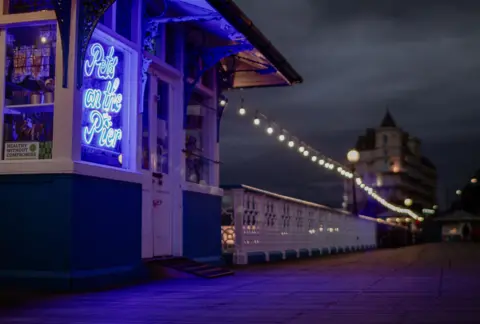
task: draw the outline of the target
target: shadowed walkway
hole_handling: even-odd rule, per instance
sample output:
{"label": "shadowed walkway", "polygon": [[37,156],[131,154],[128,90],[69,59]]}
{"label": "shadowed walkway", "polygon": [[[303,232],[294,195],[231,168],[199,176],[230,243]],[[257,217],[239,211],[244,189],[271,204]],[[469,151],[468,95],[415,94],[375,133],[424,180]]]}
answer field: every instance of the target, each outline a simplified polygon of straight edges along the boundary
{"label": "shadowed walkway", "polygon": [[480,245],[454,243],[424,245],[397,249],[376,251],[271,265],[254,266],[239,270],[235,276],[213,280],[197,279],[181,279],[157,282],[113,291],[60,297],[30,304],[19,309],[4,311],[0,316],[0,323],[116,324],[129,323],[249,323],[320,323],[326,321],[336,323],[480,323]]}

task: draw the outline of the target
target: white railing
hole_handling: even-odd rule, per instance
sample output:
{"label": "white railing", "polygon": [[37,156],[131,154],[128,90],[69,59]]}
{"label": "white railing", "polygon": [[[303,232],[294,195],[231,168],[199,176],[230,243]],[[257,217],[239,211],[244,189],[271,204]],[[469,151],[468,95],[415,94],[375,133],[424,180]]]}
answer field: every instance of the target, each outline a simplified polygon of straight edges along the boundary
{"label": "white railing", "polygon": [[245,185],[240,185],[235,187],[225,188],[223,202],[222,229],[222,240],[224,253],[233,253],[233,263],[240,264],[247,264],[250,256],[264,257],[265,261],[269,261],[275,255],[284,259],[293,253],[297,256],[325,253],[341,250],[347,251],[376,247],[377,220],[364,216],[356,217],[344,211],[297,199],[280,195]]}

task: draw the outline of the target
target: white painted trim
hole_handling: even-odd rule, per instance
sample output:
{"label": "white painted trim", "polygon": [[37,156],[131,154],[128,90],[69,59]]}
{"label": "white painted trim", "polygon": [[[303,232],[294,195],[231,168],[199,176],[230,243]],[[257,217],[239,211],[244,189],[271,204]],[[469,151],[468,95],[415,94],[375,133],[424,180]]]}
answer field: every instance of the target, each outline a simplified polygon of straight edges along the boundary
{"label": "white painted trim", "polygon": [[98,24],[93,35],[98,37],[98,33],[104,42],[110,42],[114,44],[114,46],[121,48],[123,51],[127,51],[131,53],[133,51],[139,52],[140,50],[139,45],[117,33],[113,30],[102,24]]}
{"label": "white painted trim", "polygon": [[6,14],[0,15],[0,28],[7,28],[25,26],[41,25],[50,23],[55,24],[57,23],[56,15],[54,11],[39,11],[35,12],[16,14]]}
{"label": "white painted trim", "polygon": [[206,185],[205,185],[184,181],[182,184],[182,190],[211,195],[219,196],[223,196],[224,192],[222,188]]}
{"label": "white painted trim", "polygon": [[73,171],[76,174],[107,179],[128,182],[143,184],[144,178],[142,173],[118,168],[105,166],[87,162],[79,161],[75,161]]}
{"label": "white painted trim", "polygon": [[0,175],[19,174],[40,174],[73,173],[74,168],[72,160],[24,160],[19,163],[19,161],[10,161],[0,161]]}
{"label": "white painted trim", "polygon": [[167,83],[167,79],[172,81],[181,80],[183,77],[182,73],[178,70],[166,63],[156,56],[151,54],[151,53],[144,51],[143,50],[143,54],[146,58],[151,60],[150,70],[153,71],[160,73],[162,76],[162,78],[166,78]]}
{"label": "white painted trim", "polygon": [[27,174],[75,174],[106,179],[128,182],[135,183],[143,183],[144,179],[143,174],[126,170],[97,165],[92,163],[84,162],[75,162],[68,160],[26,160],[19,164],[18,161],[0,161],[0,175]]}
{"label": "white painted trim", "polygon": [[[52,159],[67,160],[65,159],[73,160],[80,157],[79,148],[81,139],[80,132],[75,133],[75,124],[82,124],[78,119],[81,114],[81,107],[77,108],[78,96],[76,88],[76,63],[78,58],[76,57],[78,42],[70,42],[69,47],[68,68],[69,66],[67,78],[68,87],[63,89],[63,55],[62,40],[60,36],[59,27],[57,23],[56,30],[57,47],[56,45],[55,76],[56,84],[54,94],[53,130],[52,145]],[[70,26],[76,26],[77,18],[77,6],[73,4],[71,10],[71,19]],[[76,28],[70,28],[70,39],[76,39],[77,32]],[[67,109],[55,109],[55,107],[62,107]]]}

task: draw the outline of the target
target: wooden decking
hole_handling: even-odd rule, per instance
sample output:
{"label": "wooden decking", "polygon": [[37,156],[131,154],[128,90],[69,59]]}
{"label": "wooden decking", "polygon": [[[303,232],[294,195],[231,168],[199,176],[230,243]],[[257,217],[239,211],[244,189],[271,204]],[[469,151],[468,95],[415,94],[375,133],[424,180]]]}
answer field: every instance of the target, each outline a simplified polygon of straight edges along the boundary
{"label": "wooden decking", "polygon": [[236,270],[236,275],[212,280],[194,278],[160,281],[111,291],[56,297],[29,303],[20,307],[0,311],[0,323],[73,324],[204,323],[249,323],[427,323],[480,323],[480,245],[452,243],[416,246],[398,249],[375,251],[284,263],[254,266]]}

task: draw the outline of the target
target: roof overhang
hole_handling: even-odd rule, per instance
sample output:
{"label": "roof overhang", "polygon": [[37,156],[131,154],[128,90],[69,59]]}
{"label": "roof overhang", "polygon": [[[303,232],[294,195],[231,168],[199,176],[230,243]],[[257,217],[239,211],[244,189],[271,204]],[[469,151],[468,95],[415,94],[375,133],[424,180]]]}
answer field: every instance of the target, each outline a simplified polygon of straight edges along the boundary
{"label": "roof overhang", "polygon": [[240,44],[251,45],[251,49],[245,50],[222,59],[221,64],[225,72],[231,76],[230,88],[243,88],[285,86],[301,83],[303,79],[294,69],[282,55],[260,31],[232,0],[166,0],[176,10],[194,17],[218,16],[214,19],[192,19],[189,23],[199,25],[203,30],[215,35],[222,42],[222,46]]}

